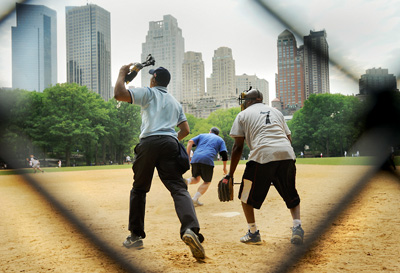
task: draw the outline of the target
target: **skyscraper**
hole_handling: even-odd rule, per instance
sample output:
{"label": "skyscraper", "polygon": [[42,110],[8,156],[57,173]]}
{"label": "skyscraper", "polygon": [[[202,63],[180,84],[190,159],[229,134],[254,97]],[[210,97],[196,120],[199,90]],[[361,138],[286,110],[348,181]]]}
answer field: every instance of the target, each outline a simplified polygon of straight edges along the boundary
{"label": "skyscraper", "polygon": [[386,91],[398,91],[397,86],[397,82],[396,78],[393,74],[389,74],[388,69],[376,68],[366,69],[366,74],[361,75],[359,82],[359,87],[360,95],[369,95],[375,92]]}
{"label": "skyscraper", "polygon": [[295,110],[301,107],[304,102],[304,97],[303,54],[303,47],[297,48],[297,44],[295,36],[287,29],[278,36],[277,44],[278,56],[278,72],[275,77],[276,87],[276,97],[282,102],[282,109],[290,109]]}
{"label": "skyscraper", "polygon": [[320,31],[310,31],[310,35],[304,37],[304,59],[303,57],[304,65],[304,75],[305,95],[305,99],[308,99],[311,94],[315,94],[330,93],[329,74],[329,49],[328,44],[326,38],[327,36],[325,30]]}
{"label": "skyscraper", "polygon": [[205,84],[204,63],[202,59],[202,54],[197,52],[189,51],[184,54],[184,60],[182,68],[182,102],[194,104],[198,100],[202,98],[205,94]]}
{"label": "skyscraper", "polygon": [[[146,41],[142,45],[141,61],[145,60],[148,54],[152,54],[156,61],[155,66],[157,67],[162,66],[169,70],[171,76],[171,80],[168,86],[168,90],[178,101],[182,101],[182,66],[184,58],[184,39],[182,36],[182,31],[178,26],[177,19],[170,15],[164,15],[162,21],[153,21],[149,22],[149,30],[146,36]],[[142,86],[149,86],[151,75],[147,72],[154,67],[149,66],[143,69],[141,73],[141,80]]]}
{"label": "skyscraper", "polygon": [[224,100],[236,97],[237,93],[236,91],[235,64],[235,60],[233,59],[232,50],[227,47],[221,47],[214,51],[214,55],[212,59],[212,72],[209,85],[211,89],[207,89],[207,93],[218,101],[224,101]]}
{"label": "skyscraper", "polygon": [[16,3],[17,26],[12,28],[12,87],[31,91],[35,90],[41,92],[46,88],[57,83],[57,17],[55,11],[42,5],[30,5]]}
{"label": "skyscraper", "polygon": [[103,99],[107,100],[112,97],[111,70],[111,48],[110,13],[97,5],[91,4],[85,6],[75,7],[66,7],[66,40],[67,62],[67,82],[75,82],[99,94]]}

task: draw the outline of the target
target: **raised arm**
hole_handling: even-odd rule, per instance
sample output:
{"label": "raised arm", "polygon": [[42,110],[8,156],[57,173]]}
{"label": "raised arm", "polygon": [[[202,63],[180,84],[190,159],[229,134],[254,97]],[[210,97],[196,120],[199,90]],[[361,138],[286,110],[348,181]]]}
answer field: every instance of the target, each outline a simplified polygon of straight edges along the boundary
{"label": "raised arm", "polygon": [[128,103],[133,103],[131,96],[128,90],[126,89],[125,84],[125,76],[129,73],[129,69],[132,64],[133,63],[126,65],[125,65],[121,67],[119,73],[114,89],[114,98],[119,101],[130,102]]}

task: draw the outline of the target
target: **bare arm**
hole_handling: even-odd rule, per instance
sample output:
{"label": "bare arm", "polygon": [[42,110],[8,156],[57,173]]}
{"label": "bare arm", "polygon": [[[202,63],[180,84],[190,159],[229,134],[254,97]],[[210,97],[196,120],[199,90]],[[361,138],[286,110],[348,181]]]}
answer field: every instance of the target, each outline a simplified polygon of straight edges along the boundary
{"label": "bare arm", "polygon": [[225,176],[227,173],[226,164],[227,166],[227,161],[223,161],[223,172]]}
{"label": "bare arm", "polygon": [[126,89],[125,84],[125,76],[129,73],[129,69],[132,64],[133,63],[126,65],[125,65],[121,67],[114,89],[114,98],[119,101],[130,102],[128,103],[133,103],[133,100],[128,90]]}
{"label": "bare arm", "polygon": [[287,135],[288,140],[289,138],[290,143],[292,143],[292,140],[291,135]]}
{"label": "bare arm", "polygon": [[229,176],[232,177],[233,177],[234,173],[239,162],[241,157],[244,145],[244,137],[234,137],[235,141],[235,142],[232,149],[231,160],[230,168],[229,172]]}
{"label": "bare arm", "polygon": [[178,127],[180,130],[178,133],[178,139],[179,141],[186,137],[189,134],[190,130],[189,125],[187,121],[185,121],[183,122],[178,125]]}
{"label": "bare arm", "polygon": [[190,154],[192,147],[194,143],[194,141],[193,140],[189,140],[188,144],[187,145],[187,152],[189,156],[190,161],[191,159]]}

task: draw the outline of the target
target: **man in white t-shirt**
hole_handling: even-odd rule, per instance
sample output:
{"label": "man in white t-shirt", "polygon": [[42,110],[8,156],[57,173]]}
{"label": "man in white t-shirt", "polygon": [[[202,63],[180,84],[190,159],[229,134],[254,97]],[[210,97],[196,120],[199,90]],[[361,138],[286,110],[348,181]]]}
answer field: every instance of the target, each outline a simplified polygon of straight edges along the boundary
{"label": "man in white t-shirt", "polygon": [[233,124],[229,135],[234,138],[235,142],[232,149],[230,170],[226,179],[233,177],[238,163],[241,157],[245,139],[250,151],[249,158],[241,182],[239,193],[239,198],[242,202],[242,206],[249,228],[247,234],[240,239],[242,243],[261,244],[261,237],[256,225],[254,213],[254,208],[259,209],[263,203],[266,197],[272,181],[278,192],[285,202],[287,207],[290,211],[293,219],[292,237],[290,241],[294,244],[300,244],[303,242],[304,232],[301,226],[300,215],[300,199],[295,186],[295,177],[296,173],[295,160],[295,155],[291,143],[291,132],[288,127],[281,112],[262,103],[263,99],[262,93],[257,90],[251,90],[242,93],[239,99],[242,107],[242,111],[237,116]]}
{"label": "man in white t-shirt", "polygon": [[34,173],[38,172],[36,171],[38,170],[42,172],[43,174],[44,172],[40,167],[40,162],[36,157],[35,159],[34,155],[30,155],[30,167],[31,165],[34,170]]}

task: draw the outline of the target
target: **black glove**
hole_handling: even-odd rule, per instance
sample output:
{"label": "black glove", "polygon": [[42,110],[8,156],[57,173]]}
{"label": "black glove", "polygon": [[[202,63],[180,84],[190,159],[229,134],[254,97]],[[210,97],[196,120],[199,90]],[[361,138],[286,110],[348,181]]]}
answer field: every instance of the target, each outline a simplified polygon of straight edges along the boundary
{"label": "black glove", "polygon": [[218,186],[218,197],[221,202],[227,202],[233,200],[233,187],[234,183],[233,178],[228,175],[227,175],[219,181]]}

